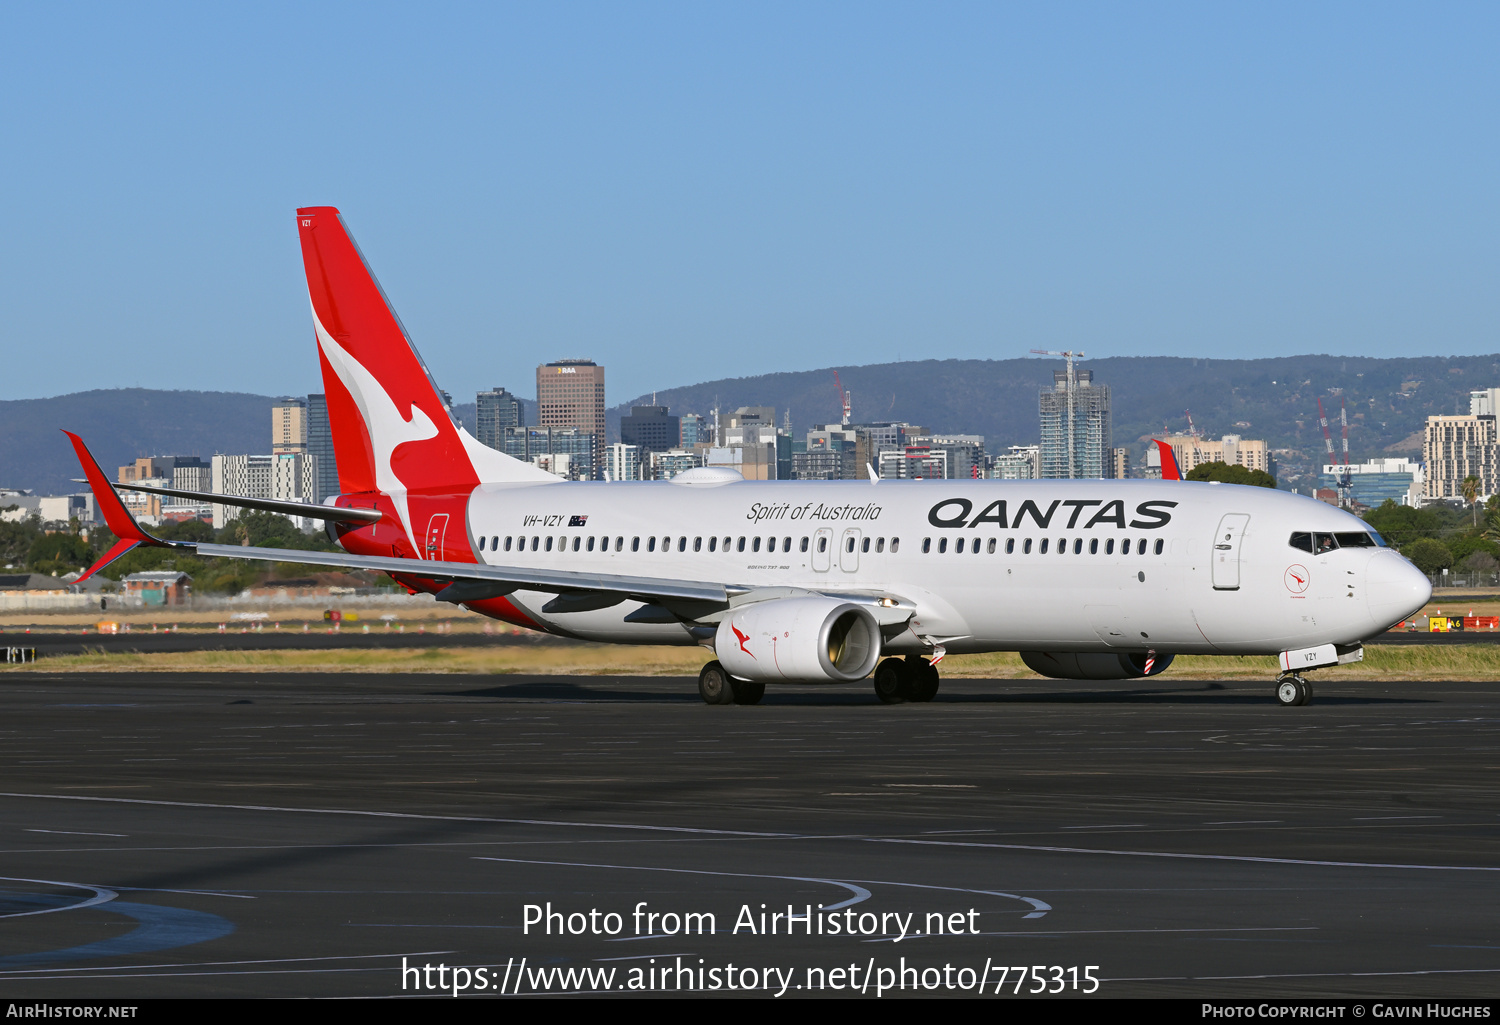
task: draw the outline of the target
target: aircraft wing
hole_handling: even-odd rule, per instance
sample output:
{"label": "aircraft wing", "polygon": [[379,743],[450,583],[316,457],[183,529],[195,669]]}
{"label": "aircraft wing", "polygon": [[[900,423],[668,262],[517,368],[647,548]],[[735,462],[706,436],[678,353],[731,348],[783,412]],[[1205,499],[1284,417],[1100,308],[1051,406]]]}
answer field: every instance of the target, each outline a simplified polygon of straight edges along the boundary
{"label": "aircraft wing", "polygon": [[[339,552],[310,551],[201,543],[162,542],[174,548],[190,549],[200,556],[265,561],[279,561],[399,574],[431,580],[450,580],[455,585],[481,584],[454,588],[454,600],[463,601],[503,595],[521,588],[562,594],[572,592],[606,592],[643,600],[669,599],[723,604],[737,590],[718,583],[588,573],[523,567],[357,555]],[[445,601],[441,590],[436,597]]]}

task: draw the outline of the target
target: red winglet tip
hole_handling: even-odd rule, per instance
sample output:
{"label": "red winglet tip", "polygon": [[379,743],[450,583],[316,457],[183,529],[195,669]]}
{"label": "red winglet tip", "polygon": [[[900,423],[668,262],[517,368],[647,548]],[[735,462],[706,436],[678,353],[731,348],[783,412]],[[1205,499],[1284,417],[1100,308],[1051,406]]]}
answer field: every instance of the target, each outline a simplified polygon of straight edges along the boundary
{"label": "red winglet tip", "polygon": [[64,430],[71,442],[108,527],[122,540],[128,540],[135,543],[155,541],[141,529],[125,506],[82,440],[77,434]]}
{"label": "red winglet tip", "polygon": [[1181,480],[1182,478],[1172,447],[1162,440],[1154,440],[1154,444],[1157,446],[1161,462],[1162,480]]}
{"label": "red winglet tip", "polygon": [[73,582],[78,585],[141,543],[135,540],[127,539],[120,539],[98,560]]}

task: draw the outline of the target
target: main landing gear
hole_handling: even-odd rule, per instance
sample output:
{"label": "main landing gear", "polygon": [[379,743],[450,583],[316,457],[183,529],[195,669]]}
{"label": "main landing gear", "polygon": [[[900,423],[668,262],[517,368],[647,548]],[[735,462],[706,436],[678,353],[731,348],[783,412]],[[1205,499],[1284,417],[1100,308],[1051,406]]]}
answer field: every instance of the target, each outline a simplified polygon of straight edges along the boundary
{"label": "main landing gear", "polygon": [[1284,672],[1277,679],[1275,690],[1276,701],[1283,707],[1291,707],[1307,705],[1313,701],[1313,692],[1311,684],[1299,673],[1291,672]]}
{"label": "main landing gear", "polygon": [[726,705],[730,704],[753,705],[759,703],[764,694],[765,686],[764,682],[752,682],[733,679],[718,660],[714,660],[705,665],[700,673],[698,685],[700,696],[709,705]]}
{"label": "main landing gear", "polygon": [[935,697],[939,689],[940,680],[937,667],[919,656],[908,656],[904,659],[893,657],[885,659],[876,669],[873,682],[875,693],[882,703],[891,704],[907,701],[928,702]]}

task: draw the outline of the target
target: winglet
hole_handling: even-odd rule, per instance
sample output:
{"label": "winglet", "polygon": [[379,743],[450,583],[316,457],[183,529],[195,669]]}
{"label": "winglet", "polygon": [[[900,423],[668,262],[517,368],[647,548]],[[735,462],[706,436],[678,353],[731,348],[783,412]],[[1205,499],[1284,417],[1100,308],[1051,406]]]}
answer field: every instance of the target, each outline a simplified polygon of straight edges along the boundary
{"label": "winglet", "polygon": [[74,582],[79,584],[141,543],[158,546],[163,544],[141,529],[123,503],[80,437],[72,432],[64,431],[70,439],[92,491],[108,526],[119,540]]}
{"label": "winglet", "polygon": [[1153,444],[1157,447],[1160,458],[1162,480],[1181,480],[1182,476],[1178,467],[1172,447],[1164,441],[1157,439],[1153,439]]}

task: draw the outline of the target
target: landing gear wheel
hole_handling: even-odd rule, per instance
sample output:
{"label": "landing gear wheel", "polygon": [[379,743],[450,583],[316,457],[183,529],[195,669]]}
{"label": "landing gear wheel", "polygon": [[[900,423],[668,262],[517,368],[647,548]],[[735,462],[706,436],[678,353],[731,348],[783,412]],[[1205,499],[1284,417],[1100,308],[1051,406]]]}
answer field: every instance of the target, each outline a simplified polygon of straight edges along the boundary
{"label": "landing gear wheel", "polygon": [[741,705],[754,705],[759,703],[764,696],[765,688],[764,682],[758,682],[730,680],[733,694],[733,703]]}
{"label": "landing gear wheel", "polygon": [[874,675],[873,684],[876,695],[882,703],[889,704],[900,703],[906,700],[908,671],[906,664],[897,658],[886,658],[877,668]]}
{"label": "landing gear wheel", "polygon": [[1275,694],[1278,703],[1284,707],[1294,707],[1306,705],[1312,701],[1312,689],[1309,683],[1299,675],[1291,674],[1280,678],[1277,682]]}
{"label": "landing gear wheel", "polygon": [[732,704],[735,700],[735,687],[727,672],[719,661],[715,660],[705,665],[699,674],[698,687],[700,695],[707,704],[714,705]]}
{"label": "landing gear wheel", "polygon": [[940,683],[940,677],[935,665],[922,661],[909,676],[910,682],[908,689],[909,700],[916,702],[931,702],[938,692]]}

